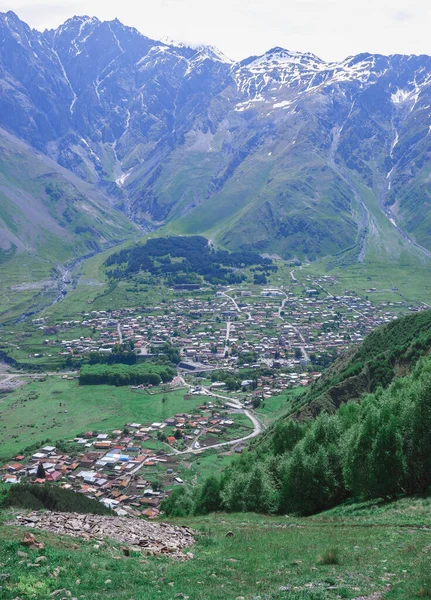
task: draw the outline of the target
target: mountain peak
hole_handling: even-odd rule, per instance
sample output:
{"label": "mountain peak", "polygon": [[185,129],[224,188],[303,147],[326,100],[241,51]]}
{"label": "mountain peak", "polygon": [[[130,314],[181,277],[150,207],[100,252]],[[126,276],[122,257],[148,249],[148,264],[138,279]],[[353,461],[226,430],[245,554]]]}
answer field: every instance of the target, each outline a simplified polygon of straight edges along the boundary
{"label": "mountain peak", "polygon": [[16,13],[11,10],[10,10],[6,12],[0,12],[0,17],[1,17],[5,20],[12,20],[18,22],[20,22],[21,21]]}
{"label": "mountain peak", "polygon": [[291,69],[297,66],[319,70],[327,64],[324,61],[312,53],[305,53],[293,51],[277,46],[272,48],[262,55],[258,56],[253,56],[242,61],[239,65],[242,67],[247,67],[252,69],[257,68],[260,70],[264,69],[285,68]]}
{"label": "mountain peak", "polygon": [[233,64],[233,61],[223,53],[216,47],[212,45],[200,45],[193,48],[198,52],[204,55],[213,60],[228,64]]}
{"label": "mountain peak", "polygon": [[311,61],[321,63],[325,62],[320,59],[320,58],[313,54],[308,52],[304,53],[303,52],[293,51],[278,46],[273,48],[272,48],[261,57],[266,57],[279,62],[289,62],[302,63]]}
{"label": "mountain peak", "polygon": [[81,24],[86,23],[92,22],[93,23],[101,23],[101,21],[96,17],[91,17],[87,15],[77,15],[68,19],[63,23],[62,27],[67,27],[71,25]]}
{"label": "mountain peak", "polygon": [[30,27],[23,21],[22,21],[16,13],[10,10],[6,12],[0,12],[0,19],[2,19],[7,25],[11,25],[24,27],[30,31]]}

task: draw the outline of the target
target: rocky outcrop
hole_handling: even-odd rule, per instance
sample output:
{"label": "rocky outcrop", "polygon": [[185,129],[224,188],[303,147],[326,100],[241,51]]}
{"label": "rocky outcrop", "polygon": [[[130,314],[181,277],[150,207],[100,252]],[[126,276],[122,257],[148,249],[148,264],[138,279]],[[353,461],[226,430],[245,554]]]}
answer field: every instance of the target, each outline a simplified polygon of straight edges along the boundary
{"label": "rocky outcrop", "polygon": [[106,538],[125,544],[133,549],[143,551],[148,554],[156,555],[163,554],[182,559],[193,558],[192,552],[185,553],[181,552],[195,543],[192,530],[186,527],[173,526],[167,523],[151,523],[137,518],[119,517],[106,517],[88,514],[47,512],[33,512],[26,515],[17,515],[15,524],[48,531],[55,534],[68,535],[90,541],[91,539],[102,543]]}

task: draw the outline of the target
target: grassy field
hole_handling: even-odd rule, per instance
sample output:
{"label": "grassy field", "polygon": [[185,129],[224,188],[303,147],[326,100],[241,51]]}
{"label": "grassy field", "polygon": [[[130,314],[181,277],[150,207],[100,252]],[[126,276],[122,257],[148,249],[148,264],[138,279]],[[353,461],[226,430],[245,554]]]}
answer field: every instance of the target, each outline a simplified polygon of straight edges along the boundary
{"label": "grassy field", "polygon": [[[419,264],[413,265],[409,263],[387,264],[376,261],[368,261],[362,264],[356,264],[343,268],[334,268],[327,271],[328,261],[322,261],[305,266],[301,269],[295,269],[294,276],[301,282],[309,286],[308,276],[312,279],[323,275],[336,276],[339,281],[333,285],[329,286],[324,285],[325,289],[333,295],[343,295],[346,290],[354,291],[362,298],[368,297],[374,304],[381,301],[388,302],[394,302],[405,301],[409,303],[423,302],[431,304],[431,282],[429,276],[429,266]],[[375,292],[367,292],[371,288],[376,288]]]}
{"label": "grassy field", "polygon": [[150,395],[142,393],[131,392],[129,388],[106,386],[79,386],[77,380],[70,381],[54,376],[40,382],[34,382],[0,398],[0,422],[1,456],[8,458],[25,447],[47,439],[54,441],[71,439],[76,435],[88,430],[97,430],[108,431],[112,429],[121,428],[128,422],[137,422],[145,424],[163,420],[179,412],[191,411],[203,401],[202,397],[196,395],[184,401],[185,390]]}
{"label": "grassy field", "polygon": [[[200,455],[191,454],[179,456],[169,456],[166,463],[157,463],[152,466],[145,466],[143,472],[147,479],[152,482],[156,481],[166,489],[174,488],[173,475],[167,473],[167,469],[173,469],[175,473],[175,477],[180,477],[186,483],[196,485],[202,484],[205,479],[211,475],[219,475],[223,469],[230,465],[233,460],[238,457],[236,454],[222,453],[212,450]],[[161,445],[166,451],[167,445]],[[150,447],[147,442],[144,447]]]}
{"label": "grassy field", "polygon": [[[186,598],[190,600],[285,600],[331,600],[364,598],[375,592],[381,592],[381,596],[372,596],[386,600],[412,600],[431,596],[431,578],[429,567],[430,531],[418,524],[417,513],[421,514],[421,524],[431,525],[430,513],[422,500],[409,500],[381,507],[379,518],[373,522],[368,515],[359,515],[327,513],[314,518],[268,517],[251,514],[232,515],[218,514],[205,517],[176,520],[177,524],[190,526],[195,530],[197,542],[191,549],[195,559],[185,562],[140,555],[125,557],[116,544],[106,541],[99,550],[91,543],[37,531],[37,538],[45,543],[44,550],[28,550],[19,544],[24,530],[8,525],[0,527],[1,600],[28,599],[44,600],[57,590],[64,590],[59,595],[86,599],[143,600]],[[28,558],[22,559],[16,555],[20,549],[29,552]],[[35,560],[41,555],[47,558],[36,567]],[[57,566],[59,571],[57,578],[53,575]],[[233,532],[233,537],[225,537],[229,531]]]}
{"label": "grassy field", "polygon": [[296,399],[303,393],[304,389],[299,387],[288,391],[287,393],[269,398],[264,401],[263,405],[256,409],[256,412],[265,425],[269,425],[282,416],[289,413],[296,404]]}

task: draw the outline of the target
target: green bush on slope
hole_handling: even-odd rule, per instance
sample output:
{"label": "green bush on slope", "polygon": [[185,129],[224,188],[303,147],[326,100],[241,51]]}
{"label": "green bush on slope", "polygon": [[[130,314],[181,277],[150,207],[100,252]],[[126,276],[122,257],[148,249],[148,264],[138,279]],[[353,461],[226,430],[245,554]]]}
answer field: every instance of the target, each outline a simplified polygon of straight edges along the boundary
{"label": "green bush on slope", "polygon": [[0,508],[16,507],[33,510],[40,510],[44,509],[61,512],[75,512],[83,514],[110,515],[112,511],[96,500],[88,498],[83,494],[77,493],[70,490],[65,490],[59,487],[47,484],[43,485],[25,484],[16,484],[5,490],[5,488],[0,496]]}

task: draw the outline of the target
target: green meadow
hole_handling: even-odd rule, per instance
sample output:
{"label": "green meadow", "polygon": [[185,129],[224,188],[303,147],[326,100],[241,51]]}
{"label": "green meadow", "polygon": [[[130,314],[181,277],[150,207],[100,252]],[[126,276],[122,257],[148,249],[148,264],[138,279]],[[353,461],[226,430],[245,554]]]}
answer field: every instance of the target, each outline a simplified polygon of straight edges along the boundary
{"label": "green meadow", "polygon": [[55,375],[43,381],[31,383],[8,394],[4,394],[0,399],[1,420],[0,424],[1,456],[7,459],[24,448],[47,439],[53,441],[68,440],[79,434],[89,430],[107,431],[122,427],[129,422],[138,422],[144,424],[161,421],[178,413],[191,411],[205,400],[199,396],[192,396],[184,401],[185,389],[171,392],[163,392],[151,395],[144,392],[132,392],[129,388],[102,385],[94,386],[80,386],[77,380],[67,380]]}
{"label": "green meadow", "polygon": [[[93,543],[37,531],[37,539],[45,543],[44,550],[28,550],[19,544],[24,530],[8,524],[0,526],[1,600],[45,600],[57,591],[60,597],[72,597],[93,600],[144,600],[184,598],[191,600],[321,600],[360,599],[408,600],[431,597],[431,577],[429,568],[430,528],[429,500],[413,499],[372,507],[325,513],[312,518],[272,517],[246,513],[237,515],[214,514],[210,516],[175,520],[176,524],[189,526],[196,532],[196,544],[188,549],[194,556],[193,560],[181,561],[135,553],[125,556],[116,543],[107,540],[97,549]],[[13,518],[13,513],[2,513],[3,523]],[[28,557],[23,559],[16,554],[21,550],[28,552]],[[35,560],[41,556],[47,557],[36,566]]]}

